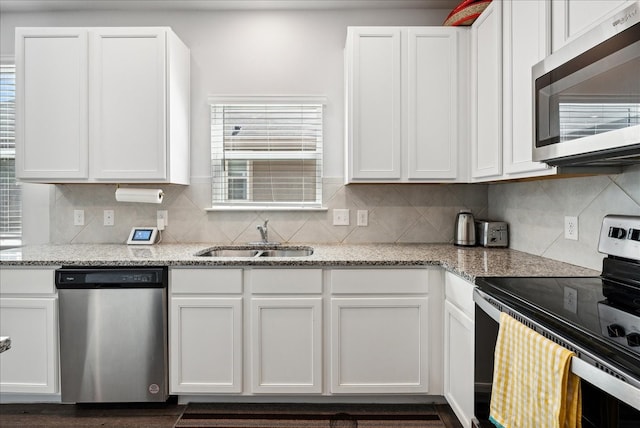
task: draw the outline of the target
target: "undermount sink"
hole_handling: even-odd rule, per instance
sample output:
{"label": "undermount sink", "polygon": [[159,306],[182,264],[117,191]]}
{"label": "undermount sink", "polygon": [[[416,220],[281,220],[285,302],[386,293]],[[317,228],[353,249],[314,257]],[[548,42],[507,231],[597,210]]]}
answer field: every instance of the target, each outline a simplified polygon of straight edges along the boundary
{"label": "undermount sink", "polygon": [[215,247],[213,248],[204,250],[195,254],[197,256],[223,258],[221,257],[234,258],[274,257],[303,257],[313,255],[313,248],[307,247],[266,248],[246,247]]}

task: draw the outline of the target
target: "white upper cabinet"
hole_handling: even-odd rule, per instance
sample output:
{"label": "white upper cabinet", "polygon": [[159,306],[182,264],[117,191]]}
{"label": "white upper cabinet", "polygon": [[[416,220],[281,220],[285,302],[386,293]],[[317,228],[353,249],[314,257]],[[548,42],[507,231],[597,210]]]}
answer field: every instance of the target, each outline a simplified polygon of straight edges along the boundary
{"label": "white upper cabinet", "polygon": [[349,27],[345,52],[347,117],[346,136],[347,145],[346,162],[347,182],[431,182],[460,180],[465,167],[459,165],[466,158],[460,155],[460,144],[465,141],[458,125],[465,111],[461,98],[466,95],[465,88],[460,89],[460,82],[466,82],[467,35],[463,29],[448,27]]}
{"label": "white upper cabinet", "polygon": [[460,79],[459,38],[464,38],[464,33],[444,27],[440,28],[408,28],[408,49],[407,134],[408,142],[407,146],[408,162],[407,175],[409,179],[440,180],[458,178],[459,171],[458,164],[460,136],[456,124],[458,120],[459,98],[460,84],[467,79]]}
{"label": "white upper cabinet", "polygon": [[492,2],[472,25],[472,95],[471,174],[473,179],[491,178],[502,175],[502,28],[501,5],[496,2]]}
{"label": "white upper cabinet", "polygon": [[601,21],[603,17],[607,16],[633,3],[635,0],[555,0],[551,2],[552,29],[551,27],[552,41],[552,51],[554,52],[563,46],[572,39],[581,34]]}
{"label": "white upper cabinet", "polygon": [[401,176],[401,89],[402,85],[401,70],[401,29],[396,27],[349,28],[348,32],[345,63],[347,67],[346,75],[347,119],[347,159],[348,181],[365,180],[399,180]]}
{"label": "white upper cabinet", "polygon": [[532,67],[548,54],[549,36],[548,3],[536,0],[503,0],[502,5],[503,34],[503,166],[506,179],[515,174],[537,176],[555,174],[556,170],[543,163],[532,161],[533,133],[533,112]]}
{"label": "white upper cabinet", "polygon": [[74,28],[16,29],[16,62],[17,66],[16,81],[16,165],[18,178],[29,180],[45,179],[60,180],[80,180],[88,178],[88,120],[87,89],[88,43],[86,30]]}
{"label": "white upper cabinet", "polygon": [[189,184],[189,139],[190,79],[189,50],[170,29],[164,27],[130,28],[17,28],[16,36],[18,108],[17,113],[17,178],[38,182],[145,182]]}

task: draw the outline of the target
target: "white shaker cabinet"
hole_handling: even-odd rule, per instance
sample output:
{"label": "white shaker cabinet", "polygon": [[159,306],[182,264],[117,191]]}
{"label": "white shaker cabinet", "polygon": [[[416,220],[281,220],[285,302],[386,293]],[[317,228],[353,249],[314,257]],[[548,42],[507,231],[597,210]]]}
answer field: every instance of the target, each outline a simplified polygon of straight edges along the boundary
{"label": "white shaker cabinet", "polygon": [[17,28],[16,34],[16,178],[33,181],[44,180],[59,181],[88,180],[88,32],[83,28]]}
{"label": "white shaker cabinet", "polygon": [[345,49],[347,113],[346,131],[347,147],[347,181],[376,180],[389,181],[398,180],[402,177],[401,166],[401,140],[402,136],[401,111],[402,70],[401,66],[402,30],[398,27],[363,27],[347,29],[347,45]]}
{"label": "white shaker cabinet", "polygon": [[190,75],[189,50],[168,27],[128,28],[124,27],[98,28],[16,28],[17,88],[17,177],[26,181],[58,183],[71,182],[144,182],[189,184],[189,143]]}
{"label": "white shaker cabinet", "polygon": [[242,280],[243,274],[242,269],[209,269],[205,268],[179,269],[170,269],[169,336],[169,352],[170,394],[233,393],[242,392],[243,342]]}
{"label": "white shaker cabinet", "polygon": [[471,428],[474,411],[474,319],[473,284],[451,273],[447,272],[445,276],[444,332],[444,395],[455,414],[465,428]]}
{"label": "white shaker cabinet", "polygon": [[9,336],[11,340],[11,348],[0,355],[0,391],[3,395],[12,394],[54,394],[59,391],[58,380],[59,374],[57,312],[57,296],[54,283],[54,268],[17,268],[3,267],[0,277],[0,336]]}
{"label": "white shaker cabinet", "polygon": [[255,269],[250,271],[251,281],[251,320],[250,343],[251,393],[265,393],[318,394],[322,392],[323,343],[322,290],[322,269]]}
{"label": "white shaker cabinet", "polygon": [[441,345],[437,341],[441,337],[437,329],[441,327],[435,304],[442,305],[438,298],[438,287],[430,286],[430,271],[423,269],[333,269],[331,273],[331,394],[352,393],[439,393],[438,376],[441,362],[434,351],[441,351]]}
{"label": "white shaker cabinet", "polygon": [[471,136],[471,173],[472,179],[479,180],[501,176],[502,172],[502,20],[501,2],[492,2],[472,25],[471,32],[472,39],[471,43],[472,107]]}
{"label": "white shaker cabinet", "polygon": [[634,3],[634,0],[554,0],[550,2],[551,8],[552,25],[551,29],[552,39],[552,52],[556,51],[573,39],[599,23],[604,17],[609,16],[626,7]]}
{"label": "white shaker cabinet", "polygon": [[348,182],[443,182],[459,180],[465,170],[463,153],[466,149],[465,128],[458,126],[465,116],[467,36],[463,29],[448,27],[349,27],[345,51],[346,77],[346,174]]}
{"label": "white shaker cabinet", "polygon": [[502,0],[503,37],[503,156],[504,178],[517,178],[532,176],[552,175],[556,173],[556,169],[532,160],[533,136],[533,111],[532,66],[539,62],[548,54],[549,38],[549,26],[548,13],[549,3],[536,0]]}

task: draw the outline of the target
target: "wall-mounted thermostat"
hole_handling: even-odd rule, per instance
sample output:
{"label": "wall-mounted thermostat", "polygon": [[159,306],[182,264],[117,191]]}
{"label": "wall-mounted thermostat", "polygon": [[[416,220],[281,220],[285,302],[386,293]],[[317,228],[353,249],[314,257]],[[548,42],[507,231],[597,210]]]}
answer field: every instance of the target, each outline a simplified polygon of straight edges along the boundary
{"label": "wall-mounted thermostat", "polygon": [[128,239],[127,244],[132,245],[150,245],[155,244],[158,234],[158,227],[133,227],[131,231]]}

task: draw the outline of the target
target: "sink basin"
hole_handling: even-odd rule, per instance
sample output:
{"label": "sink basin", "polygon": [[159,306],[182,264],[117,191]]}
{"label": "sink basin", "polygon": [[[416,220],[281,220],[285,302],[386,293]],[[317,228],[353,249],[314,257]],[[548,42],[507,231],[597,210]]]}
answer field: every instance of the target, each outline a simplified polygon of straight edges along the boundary
{"label": "sink basin", "polygon": [[215,247],[201,251],[195,254],[196,256],[222,258],[243,258],[266,257],[303,257],[312,255],[314,250],[310,247],[296,247],[274,248],[273,247],[263,248],[251,246],[247,247],[237,246],[233,247],[225,246]]}
{"label": "sink basin", "polygon": [[296,249],[281,249],[265,250],[261,253],[256,256],[263,257],[300,257],[309,256],[313,254],[313,248],[298,248]]}
{"label": "sink basin", "polygon": [[218,257],[254,257],[261,251],[250,249],[215,249],[201,253],[195,254],[199,256]]}

